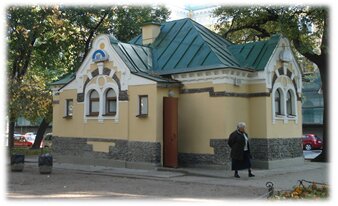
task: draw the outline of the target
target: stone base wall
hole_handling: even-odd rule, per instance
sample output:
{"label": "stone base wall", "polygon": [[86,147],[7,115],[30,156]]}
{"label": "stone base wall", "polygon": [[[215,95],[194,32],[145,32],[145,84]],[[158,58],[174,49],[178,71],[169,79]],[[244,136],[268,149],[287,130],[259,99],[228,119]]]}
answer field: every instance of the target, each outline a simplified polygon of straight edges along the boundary
{"label": "stone base wall", "polygon": [[303,157],[302,140],[301,138],[282,138],[260,139],[256,139],[256,138],[250,140],[250,147],[252,155],[254,160],[261,160],[268,161],[286,159],[292,158]]}
{"label": "stone base wall", "polygon": [[250,143],[251,151],[253,157],[252,162],[252,166],[255,168],[271,169],[291,166],[304,164],[303,150],[302,145],[302,137],[296,138],[282,138],[260,139],[251,139]]}
{"label": "stone base wall", "polygon": [[[252,157],[253,167],[262,168],[268,169],[274,167],[283,167],[283,165],[288,164],[294,162],[294,164],[300,164],[303,159],[302,138],[256,138],[254,139],[250,139],[250,146]],[[210,139],[210,145],[214,150],[214,154],[204,154],[182,153],[179,154],[179,166],[196,166],[219,167],[227,169],[231,169],[231,161],[230,154],[231,150],[227,143],[227,139]]]}
{"label": "stone base wall", "polygon": [[[113,164],[110,166],[114,166],[117,162],[119,166],[128,165],[133,165],[133,163],[137,163],[134,165],[141,165],[138,163],[144,163],[148,168],[150,164],[156,166],[160,165],[161,159],[161,146],[159,142],[148,142],[132,141],[111,139],[91,138],[60,137],[54,136],[52,145],[52,149],[53,155],[55,155],[63,158],[63,159],[68,157],[76,162],[80,162],[84,164],[89,164],[106,165]],[[93,151],[93,145],[86,143],[89,141],[114,143],[114,146],[109,146],[109,153]]]}
{"label": "stone base wall", "polygon": [[[57,156],[66,161],[75,163],[80,162],[84,164],[101,165],[124,167],[128,167],[147,168],[161,166],[161,146],[159,142],[145,142],[110,139],[86,138],[62,137],[54,137],[52,149],[53,155]],[[266,169],[285,166],[287,164],[301,164],[303,160],[302,142],[301,138],[255,138],[250,140],[250,146],[252,157],[253,167]],[[187,166],[192,167],[215,167],[230,170],[231,168],[230,148],[227,143],[227,139],[210,139],[210,145],[214,150],[214,154],[180,153],[178,155],[179,166],[183,167]],[[114,143],[114,146],[109,146],[109,153],[93,151],[93,145],[86,143],[89,141]]]}

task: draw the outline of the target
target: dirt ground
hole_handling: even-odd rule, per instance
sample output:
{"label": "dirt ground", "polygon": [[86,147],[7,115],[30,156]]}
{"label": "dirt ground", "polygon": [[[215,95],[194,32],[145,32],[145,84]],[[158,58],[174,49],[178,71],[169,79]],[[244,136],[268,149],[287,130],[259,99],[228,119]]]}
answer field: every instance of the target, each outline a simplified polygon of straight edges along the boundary
{"label": "dirt ground", "polygon": [[74,170],[58,169],[54,169],[51,175],[41,175],[37,166],[25,165],[24,172],[11,172],[8,168],[7,189],[6,197],[10,200],[17,199],[97,199],[148,199],[180,200],[181,198],[226,200],[237,198],[243,199],[243,196],[248,199],[255,199],[263,194],[267,191],[262,188],[257,188],[247,187],[249,188],[217,185],[184,181],[184,177],[176,178],[137,178],[116,176],[109,174],[99,174],[91,172],[86,172]]}

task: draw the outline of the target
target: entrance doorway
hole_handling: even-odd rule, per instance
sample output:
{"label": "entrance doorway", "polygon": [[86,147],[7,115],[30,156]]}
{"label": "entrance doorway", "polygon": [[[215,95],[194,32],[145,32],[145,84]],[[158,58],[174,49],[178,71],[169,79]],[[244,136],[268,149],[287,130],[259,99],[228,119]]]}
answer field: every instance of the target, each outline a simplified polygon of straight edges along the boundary
{"label": "entrance doorway", "polygon": [[163,155],[163,163],[164,167],[170,167],[177,168],[178,166],[178,98],[172,97],[164,97],[163,100]]}

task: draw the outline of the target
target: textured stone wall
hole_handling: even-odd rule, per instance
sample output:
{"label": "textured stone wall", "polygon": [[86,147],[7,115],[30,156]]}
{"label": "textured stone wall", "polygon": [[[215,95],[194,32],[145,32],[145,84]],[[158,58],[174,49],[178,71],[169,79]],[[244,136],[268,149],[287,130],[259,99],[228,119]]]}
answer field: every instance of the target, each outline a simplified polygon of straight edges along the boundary
{"label": "textured stone wall", "polygon": [[[74,156],[93,159],[97,159],[116,160],[130,162],[139,162],[150,163],[159,165],[161,162],[161,146],[159,142],[146,142],[108,139],[88,138],[77,138],[71,137],[63,138],[54,136],[52,150],[53,154],[68,156]],[[284,138],[256,139],[250,139],[250,148],[254,160],[270,161],[301,157],[303,156],[303,154],[301,138]],[[210,139],[210,145],[214,150],[214,154],[179,153],[178,156],[179,166],[214,166],[229,169],[231,164],[230,153],[231,150],[227,143],[227,139]],[[115,145],[109,147],[109,153],[93,151],[93,146],[87,143],[87,141],[95,141],[116,143]]]}
{"label": "textured stone wall", "polygon": [[141,142],[139,141],[129,141],[127,145],[128,151],[127,161],[136,162],[141,162],[160,163],[161,161],[161,147],[160,143]]}
{"label": "textured stone wall", "polygon": [[262,160],[278,160],[290,158],[303,157],[302,140],[299,136],[299,138],[286,138],[256,139],[251,139],[250,142],[250,147],[253,158],[253,159]]}
{"label": "textured stone wall", "polygon": [[[301,144],[301,138],[288,138],[258,139],[250,139],[250,147],[253,160],[257,160],[270,161],[301,157],[303,156],[303,152]],[[227,139],[210,139],[210,146],[214,148],[214,154],[203,154],[181,153],[179,155],[179,162],[180,166],[204,165],[206,166],[215,165],[224,167],[229,169],[231,165],[231,160],[230,155],[231,149],[227,143]]]}
{"label": "textured stone wall", "polygon": [[226,139],[211,139],[210,142],[210,146],[214,148],[214,164],[218,164],[225,165],[229,164],[230,160],[230,148],[228,145],[228,140]]}
{"label": "textured stone wall", "polygon": [[[118,160],[132,162],[142,162],[159,164],[161,160],[161,147],[160,143],[135,141],[119,140],[109,139],[87,138],[61,137],[55,137],[54,135],[52,150],[53,154],[69,156],[79,156],[85,158],[97,159],[95,158],[103,159]],[[109,147],[109,153],[93,151],[92,145],[88,144],[87,145],[87,141],[108,142],[115,143],[115,145]]]}

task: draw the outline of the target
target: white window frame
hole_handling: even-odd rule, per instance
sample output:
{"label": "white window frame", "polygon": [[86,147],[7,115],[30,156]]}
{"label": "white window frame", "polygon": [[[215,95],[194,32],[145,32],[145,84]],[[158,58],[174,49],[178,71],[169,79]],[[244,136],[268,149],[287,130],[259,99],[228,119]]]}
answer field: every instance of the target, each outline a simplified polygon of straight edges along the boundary
{"label": "white window frame", "polygon": [[[149,114],[149,95],[139,95],[138,98],[138,113],[137,117],[147,117]],[[146,98],[147,104],[146,106],[142,105],[142,98]],[[143,113],[142,108],[146,108],[146,112],[144,112]]]}
{"label": "white window frame", "polygon": [[[74,112],[73,107],[74,109],[74,100],[72,99],[65,99],[64,104],[64,118],[72,118]],[[69,109],[68,104],[71,100],[72,102],[72,112],[73,113],[69,114]]]}
{"label": "white window frame", "polygon": [[104,108],[104,115],[107,116],[115,116],[116,114],[117,109],[117,105],[116,104],[115,106],[115,111],[114,113],[109,111],[109,107],[110,108],[108,104],[108,99],[107,94],[109,90],[112,90],[115,94],[115,105],[116,103],[117,101],[117,95],[114,89],[112,88],[107,88],[105,92],[104,91],[104,96],[105,100],[104,98],[105,103]]}
{"label": "white window frame", "polygon": [[[275,124],[277,120],[281,120],[285,123],[288,123],[288,121],[295,121],[296,124],[298,124],[298,109],[296,92],[293,84],[290,78],[285,75],[282,75],[278,77],[273,87],[272,94],[272,120],[273,124]],[[281,97],[280,101],[281,105],[281,113],[280,115],[276,115],[275,101],[275,96],[277,89],[280,89],[281,93]],[[287,112],[287,93],[290,89],[291,91],[292,99],[291,106],[292,106],[291,110],[292,110],[294,115],[288,115]],[[287,85],[281,83],[281,82],[277,81],[280,78],[285,78],[289,79],[289,83],[285,84]]]}
{"label": "white window frame", "polygon": [[[113,80],[115,82],[110,82],[105,84],[101,87],[97,84],[91,84],[87,86],[85,90],[84,107],[84,120],[85,124],[88,120],[98,120],[98,122],[104,122],[104,120],[112,120],[117,123],[119,122],[119,91],[117,83]],[[114,116],[110,115],[105,115],[106,113],[106,93],[109,89],[113,89],[116,95],[116,113]],[[89,97],[90,93],[94,88],[99,94],[99,114],[96,116],[88,116],[90,111],[89,110],[89,103],[90,99]]]}
{"label": "white window frame", "polygon": [[[280,88],[276,88],[276,90],[274,92],[274,102],[275,110],[274,115],[277,116],[283,116],[285,115],[283,103],[284,101],[284,94],[283,89],[279,87]],[[276,110],[276,95],[279,90],[280,95],[279,100],[278,100],[279,102],[280,112],[278,115],[276,112],[277,108]]]}

